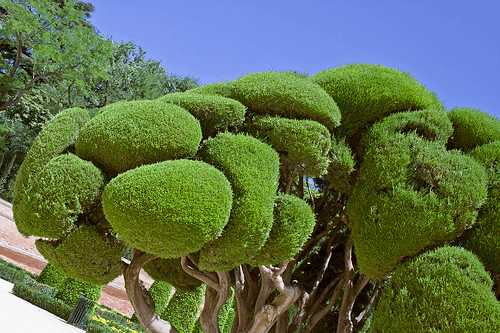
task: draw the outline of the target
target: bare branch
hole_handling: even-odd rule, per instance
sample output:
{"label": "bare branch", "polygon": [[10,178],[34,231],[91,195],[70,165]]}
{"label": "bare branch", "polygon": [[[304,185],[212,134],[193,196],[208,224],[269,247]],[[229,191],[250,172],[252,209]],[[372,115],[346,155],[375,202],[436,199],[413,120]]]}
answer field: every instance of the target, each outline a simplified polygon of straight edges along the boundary
{"label": "bare branch", "polygon": [[218,281],[213,280],[211,277],[204,273],[189,266],[187,262],[187,256],[182,256],[181,259],[181,265],[184,271],[193,277],[201,281],[211,288],[216,289],[218,288]]}

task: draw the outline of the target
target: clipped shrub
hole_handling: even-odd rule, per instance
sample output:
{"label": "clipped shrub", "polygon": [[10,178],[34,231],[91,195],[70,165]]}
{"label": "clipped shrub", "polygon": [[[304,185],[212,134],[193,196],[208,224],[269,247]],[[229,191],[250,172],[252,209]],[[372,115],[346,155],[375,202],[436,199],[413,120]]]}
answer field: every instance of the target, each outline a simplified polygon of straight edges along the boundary
{"label": "clipped shrub", "polygon": [[332,146],[330,150],[330,161],[327,173],[324,177],[328,182],[328,185],[340,193],[350,194],[352,189],[351,175],[355,169],[356,161],[350,147],[346,144],[345,139],[337,139],[333,138],[332,142]]}
{"label": "clipped shrub", "polygon": [[56,298],[60,300],[66,304],[74,308],[78,301],[80,295],[94,301],[96,301],[101,297],[102,285],[98,285],[73,279],[69,277],[56,295]]}
{"label": "clipped shrub", "polygon": [[100,285],[104,285],[110,282],[123,273],[123,265],[121,261],[121,244],[115,239],[108,238],[103,234],[98,232],[96,227],[84,225],[80,227],[73,232],[62,242],[56,242],[40,239],[38,239],[35,243],[40,253],[46,258],[61,272],[70,277],[91,283]]}
{"label": "clipped shrub", "polygon": [[364,128],[369,124],[392,113],[411,110],[432,109],[436,108],[443,109],[442,105],[435,94],[427,89],[419,83],[410,75],[392,68],[385,67],[381,65],[365,64],[350,64],[345,66],[329,69],[313,75],[309,79],[323,88],[336,102],[342,116],[342,124],[338,127],[338,131],[341,136],[352,137],[355,133]]}
{"label": "clipped shrub", "polygon": [[143,267],[147,274],[157,281],[162,281],[173,286],[176,290],[183,291],[195,291],[202,283],[202,282],[188,274],[183,270],[179,258],[166,259],[158,258],[150,261]]}
{"label": "clipped shrub", "polygon": [[398,267],[382,292],[377,306],[374,311],[373,320],[370,331],[374,333],[391,332],[411,333],[426,332],[500,332],[500,305],[491,290],[493,282],[476,256],[462,249],[447,246],[424,254]]}
{"label": "clipped shrub", "polygon": [[273,265],[292,258],[302,247],[308,239],[314,228],[316,220],[313,212],[309,204],[297,197],[284,194],[275,198],[274,217],[274,222],[268,238],[264,245],[253,258],[251,263],[253,266],[268,265]]}
{"label": "clipped shrub", "polygon": [[194,117],[200,121],[201,128],[204,139],[216,135],[218,132],[225,131],[229,128],[240,126],[243,122],[246,111],[246,107],[238,101],[228,98],[215,95],[207,95],[187,93],[170,93],[158,99],[164,102],[171,103],[179,106],[191,113]]}
{"label": "clipped shrub", "polygon": [[182,292],[178,291],[173,295],[164,312],[160,314],[160,318],[167,321],[177,328],[180,333],[191,333],[194,327],[196,319],[200,312],[200,307],[202,303],[205,292],[205,285],[200,285],[195,291],[187,292]]}
{"label": "clipped shrub", "polygon": [[40,274],[37,279],[38,282],[51,286],[57,289],[61,288],[64,284],[65,281],[68,277],[54,267],[54,265],[49,262],[45,267]]}
{"label": "clipped shrub", "polygon": [[157,100],[149,101],[120,102],[108,105],[83,128],[76,142],[76,154],[84,159],[92,161],[106,172],[113,176],[136,167],[161,161],[190,157],[196,153],[202,138],[200,123],[189,112],[178,106]]}
{"label": "clipped shrub", "polygon": [[500,258],[497,253],[500,253],[500,240],[498,236],[500,232],[500,141],[496,141],[478,147],[468,154],[485,167],[489,177],[488,199],[479,212],[477,222],[472,229],[466,231],[459,241],[462,246],[473,252],[480,258],[486,269],[492,271],[500,273]]}
{"label": "clipped shrub", "polygon": [[271,147],[255,138],[244,135],[235,135],[228,133],[220,133],[217,137],[206,140],[201,153],[203,159],[223,172],[231,183],[234,193],[234,202],[229,223],[220,237],[204,246],[200,252],[199,269],[213,271],[227,271],[249,260],[264,243],[268,236],[272,226],[274,199],[277,189],[279,174],[279,156]]}
{"label": "clipped shrub", "polygon": [[275,117],[263,116],[265,117],[255,117],[252,126],[255,135],[271,145],[280,155],[280,164],[284,173],[301,171],[311,177],[317,177],[326,173],[329,162],[328,154],[331,146],[330,134],[327,128],[315,121],[290,119]]}
{"label": "clipped shrub", "polygon": [[73,307],[66,304],[60,300],[54,298],[42,292],[32,288],[25,284],[21,283],[19,284],[14,284],[13,291],[12,289],[13,294],[41,308],[46,310],[55,315],[67,321],[69,318],[73,310]]}
{"label": "clipped shrub", "polygon": [[350,220],[349,224],[360,271],[375,280],[381,280],[393,270],[401,259],[413,256],[427,246],[446,241],[451,241],[473,225],[477,216],[477,210],[487,198],[487,177],[484,169],[479,163],[457,151],[447,151],[443,145],[424,140],[414,133],[410,133],[405,136],[395,136],[393,140],[384,141],[369,149],[361,166],[356,184],[346,206],[346,212]]}
{"label": "clipped shrub", "polygon": [[79,215],[87,211],[100,195],[105,181],[104,174],[90,162],[83,160],[72,154],[65,154],[56,157],[48,162],[45,168],[32,177],[25,188],[24,200],[17,204],[15,218],[17,228],[23,235],[32,235],[54,239],[63,238],[71,232]]}
{"label": "clipped shrub", "polygon": [[0,258],[0,278],[1,278],[8,281],[12,281],[13,278],[17,275],[22,275],[28,277],[26,278],[36,279],[36,274],[30,272],[2,258]]}
{"label": "clipped shrub", "polygon": [[447,113],[453,125],[453,134],[447,146],[451,149],[462,149],[467,151],[479,146],[495,141],[500,140],[500,120],[480,110],[469,108],[454,108]]}
{"label": "clipped shrub", "polygon": [[220,82],[203,85],[204,86],[194,88],[189,90],[188,93],[191,93],[207,95],[218,95],[223,97],[232,98],[232,94],[234,87],[234,81],[229,81],[227,82]]}
{"label": "clipped shrub", "polygon": [[102,199],[104,214],[115,231],[131,246],[163,258],[174,258],[197,251],[206,243],[220,235],[229,218],[232,202],[232,192],[230,184],[222,172],[205,162],[188,160],[173,160],[140,167],[124,173],[113,179],[105,188]]}
{"label": "clipped shrub", "polygon": [[43,128],[33,142],[28,153],[24,159],[17,175],[14,191],[13,209],[15,215],[16,204],[23,199],[25,189],[30,178],[36,175],[39,171],[43,169],[48,162],[55,157],[69,150],[71,150],[79,133],[81,128],[89,121],[90,116],[87,110],[76,108],[71,108],[60,112],[45,124]]}
{"label": "clipped shrub", "polygon": [[152,284],[148,291],[153,300],[155,304],[155,310],[157,313],[161,313],[165,310],[172,295],[173,287],[172,285],[166,282],[158,280],[155,280]]}
{"label": "clipped shrub", "polygon": [[313,82],[299,76],[294,73],[286,72],[276,72],[271,71],[245,75],[234,81],[231,97],[239,101],[248,107],[249,112],[264,115],[280,116],[286,118],[307,119],[316,121],[331,129],[337,127],[340,123],[340,112],[335,102],[323,89]]}

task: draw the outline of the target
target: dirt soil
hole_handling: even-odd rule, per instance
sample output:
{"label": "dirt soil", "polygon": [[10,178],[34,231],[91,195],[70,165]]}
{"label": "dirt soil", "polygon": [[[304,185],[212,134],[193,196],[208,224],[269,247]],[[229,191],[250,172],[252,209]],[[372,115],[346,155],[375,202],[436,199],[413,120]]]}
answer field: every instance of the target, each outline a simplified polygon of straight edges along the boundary
{"label": "dirt soil", "polygon": [[[33,273],[39,274],[48,263],[40,254],[37,250],[35,244],[36,237],[24,237],[18,231],[14,222],[12,211],[12,204],[0,199],[0,257],[21,267]],[[134,311],[125,292],[123,276],[121,276],[102,288],[102,295],[98,302],[131,318]],[[141,279],[148,289],[153,281],[146,273],[142,272]]]}

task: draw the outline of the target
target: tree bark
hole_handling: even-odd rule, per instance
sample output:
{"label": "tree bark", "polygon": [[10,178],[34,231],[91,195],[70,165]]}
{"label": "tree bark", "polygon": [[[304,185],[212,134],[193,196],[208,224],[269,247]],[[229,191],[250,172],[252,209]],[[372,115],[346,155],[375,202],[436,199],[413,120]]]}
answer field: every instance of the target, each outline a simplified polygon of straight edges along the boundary
{"label": "tree bark", "polygon": [[132,260],[124,272],[125,287],[129,299],[134,309],[138,319],[145,331],[149,333],[178,333],[178,330],[168,322],[161,319],[155,311],[155,304],[142,282],[139,278],[139,274],[142,267],[149,261],[156,257],[138,250],[134,249],[133,253]]}

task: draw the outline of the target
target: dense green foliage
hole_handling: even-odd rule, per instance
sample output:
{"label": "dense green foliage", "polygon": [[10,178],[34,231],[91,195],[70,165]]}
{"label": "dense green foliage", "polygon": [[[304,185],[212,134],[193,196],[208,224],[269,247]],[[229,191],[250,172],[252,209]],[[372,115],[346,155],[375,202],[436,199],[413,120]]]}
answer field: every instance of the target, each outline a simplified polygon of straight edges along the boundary
{"label": "dense green foliage", "polygon": [[315,120],[330,129],[339,125],[340,121],[340,112],[334,100],[326,94],[324,90],[312,82],[305,79],[293,73],[285,72],[263,72],[246,75],[234,81],[233,89],[231,93],[231,97],[241,102],[248,107],[250,111],[258,114],[279,116],[291,118]]}
{"label": "dense green foliage", "polygon": [[21,233],[54,239],[63,238],[71,232],[79,215],[90,210],[93,203],[100,195],[104,185],[105,177],[103,173],[91,163],[83,160],[72,154],[66,154],[54,158],[47,163],[45,168],[31,177],[25,189],[24,199],[16,207],[16,217],[20,222],[17,226]]}
{"label": "dense green foliage", "polygon": [[164,258],[173,258],[197,251],[206,243],[220,235],[229,218],[232,202],[232,192],[230,184],[222,172],[204,162],[188,160],[171,160],[137,168],[121,174],[115,178],[105,187],[102,200],[104,214],[114,229],[129,245]]}
{"label": "dense green foliage", "polygon": [[195,291],[202,283],[202,282],[188,274],[182,269],[179,258],[168,259],[158,258],[149,262],[144,266],[144,270],[156,281],[162,281],[171,285],[177,290],[182,291]]}
{"label": "dense green foliage", "polygon": [[500,140],[500,120],[480,110],[469,108],[454,108],[447,113],[449,118],[453,124],[453,135],[448,144],[449,149],[462,149],[466,151],[493,141]]}
{"label": "dense green foliage", "polygon": [[202,153],[202,158],[223,172],[231,184],[234,192],[234,201],[229,223],[221,236],[203,247],[200,253],[200,268],[208,271],[230,270],[248,260],[263,245],[269,234],[273,221],[273,207],[279,173],[279,165],[278,154],[269,146],[250,136],[244,135],[235,135],[228,133],[222,133],[205,141]]}
{"label": "dense green foliage", "polygon": [[433,93],[429,91],[415,80],[412,76],[407,73],[379,65],[363,64],[351,64],[346,66],[329,69],[318,73],[310,77],[311,81],[319,85],[334,99],[337,104],[342,116],[341,126],[337,130],[343,136],[351,137],[359,130],[363,130],[371,123],[383,117],[396,112],[429,108],[442,108],[442,104]]}
{"label": "dense green foliage", "polygon": [[199,313],[205,291],[205,286],[203,285],[192,291],[177,291],[172,297],[163,313],[159,314],[161,318],[168,321],[178,329],[179,333],[191,333],[194,327],[197,315]]}
{"label": "dense green foliage", "polygon": [[122,248],[116,239],[105,236],[97,231],[96,227],[84,225],[75,230],[63,242],[38,239],[35,243],[39,252],[55,266],[55,268],[69,277],[89,282],[95,284],[104,285],[110,282],[123,273],[123,267],[121,261],[121,252]]}
{"label": "dense green foliage", "polygon": [[152,284],[148,291],[153,300],[155,304],[155,311],[158,313],[163,313],[167,307],[168,304],[172,296],[173,286],[165,281],[155,280]]}
{"label": "dense green foliage", "polygon": [[243,122],[246,109],[244,105],[232,99],[215,95],[209,96],[187,93],[172,93],[159,98],[161,101],[177,105],[185,109],[200,121],[203,137],[206,138],[216,135],[218,132],[223,131],[240,126]]}
{"label": "dense green foliage", "polygon": [[82,130],[76,142],[76,154],[84,159],[90,160],[109,174],[115,175],[142,165],[172,159],[190,157],[195,154],[202,139],[202,135],[199,121],[181,107],[156,100],[154,101],[139,101],[115,103],[103,108],[100,114],[93,118]]}
{"label": "dense green foliage", "polygon": [[496,236],[500,234],[500,169],[499,165],[500,159],[500,141],[495,141],[476,148],[469,155],[485,167],[489,177],[488,200],[479,212],[477,222],[473,229],[466,231],[460,239],[460,243],[466,248],[474,252],[485,266],[486,269],[495,272],[500,272],[500,259],[498,255],[500,252],[500,239]]}
{"label": "dense green foliage", "polygon": [[398,267],[382,293],[379,303],[374,313],[372,326],[370,332],[399,332],[403,333],[426,332],[498,332],[500,328],[500,305],[491,292],[492,280],[478,259],[472,254],[462,249],[453,247],[444,247],[424,254]]}
{"label": "dense green foliage", "polygon": [[277,264],[281,262],[292,258],[302,247],[311,234],[315,225],[315,217],[309,205],[304,201],[294,196],[288,195],[282,195],[275,198],[274,217],[274,222],[268,238],[263,246],[253,258],[251,261],[254,266]]}
{"label": "dense green foliage", "polygon": [[38,282],[51,286],[57,289],[59,289],[63,287],[65,281],[68,277],[61,272],[56,269],[54,265],[49,262],[44,268],[40,274],[37,279]]}
{"label": "dense green foliage", "polygon": [[21,202],[25,193],[30,177],[34,177],[38,172],[42,170],[51,159],[66,152],[73,146],[80,130],[88,121],[90,118],[88,111],[77,108],[74,108],[65,110],[52,118],[43,128],[34,141],[28,153],[25,158],[17,176],[14,191],[14,199],[13,204],[14,214],[16,214],[16,208],[15,204]]}
{"label": "dense green foliage", "polygon": [[73,308],[75,307],[77,303],[80,296],[82,296],[94,301],[96,301],[101,297],[102,285],[99,285],[68,278],[65,282],[61,289],[59,289],[57,295],[56,293],[56,298],[62,301]]}
{"label": "dense green foliage", "polygon": [[331,147],[331,143],[330,134],[327,128],[317,122],[309,120],[300,120],[266,116],[264,117],[255,117],[252,126],[252,132],[254,132],[256,137],[261,138],[272,146],[280,155],[280,161],[281,171],[285,174],[302,172],[311,177],[317,177],[326,174],[329,161],[328,153]]}

